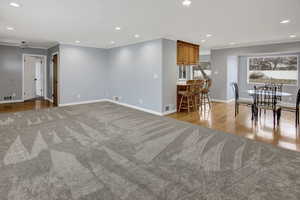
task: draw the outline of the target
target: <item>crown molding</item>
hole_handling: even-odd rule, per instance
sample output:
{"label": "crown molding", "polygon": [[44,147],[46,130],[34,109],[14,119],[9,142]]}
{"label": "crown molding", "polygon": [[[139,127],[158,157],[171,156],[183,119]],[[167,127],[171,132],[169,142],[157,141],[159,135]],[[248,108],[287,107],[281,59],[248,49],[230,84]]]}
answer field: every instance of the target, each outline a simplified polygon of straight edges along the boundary
{"label": "crown molding", "polygon": [[[15,43],[1,42],[0,41],[0,45],[3,46],[7,46],[20,47],[21,49],[21,44]],[[28,45],[24,48],[39,49],[47,50],[49,48],[34,46]]]}
{"label": "crown molding", "polygon": [[241,48],[245,47],[262,46],[267,45],[289,43],[293,43],[300,42],[300,39],[284,39],[286,40],[269,41],[262,41],[256,42],[242,43],[234,45],[230,45],[215,47],[211,47],[211,50],[215,50],[228,49]]}
{"label": "crown molding", "polygon": [[21,45],[16,43],[15,43],[1,42],[0,40],[0,45],[3,46],[15,46],[19,47]]}

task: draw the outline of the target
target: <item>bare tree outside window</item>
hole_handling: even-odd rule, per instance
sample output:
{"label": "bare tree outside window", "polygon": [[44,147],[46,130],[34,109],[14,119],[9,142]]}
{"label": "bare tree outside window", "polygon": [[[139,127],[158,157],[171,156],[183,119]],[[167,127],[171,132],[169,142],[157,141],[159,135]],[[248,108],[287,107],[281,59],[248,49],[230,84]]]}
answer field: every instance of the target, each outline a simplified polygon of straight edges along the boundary
{"label": "bare tree outside window", "polygon": [[248,60],[248,83],[271,83],[291,85],[296,85],[298,80],[298,55],[285,55],[283,56],[271,56],[249,57]]}
{"label": "bare tree outside window", "polygon": [[194,80],[205,79],[210,79],[211,73],[211,63],[209,62],[199,62],[201,63],[197,66],[193,66],[192,74],[193,72],[192,76]]}

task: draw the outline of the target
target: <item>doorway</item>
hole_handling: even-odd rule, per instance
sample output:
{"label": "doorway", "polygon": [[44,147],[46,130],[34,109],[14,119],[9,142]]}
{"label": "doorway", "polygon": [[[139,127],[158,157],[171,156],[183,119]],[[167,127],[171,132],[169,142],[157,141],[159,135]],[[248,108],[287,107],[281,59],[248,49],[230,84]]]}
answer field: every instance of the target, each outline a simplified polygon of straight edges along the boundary
{"label": "doorway", "polygon": [[58,53],[54,53],[52,56],[52,92],[53,104],[54,106],[58,106]]}
{"label": "doorway", "polygon": [[47,89],[46,82],[46,56],[38,55],[23,54],[23,59],[23,100],[25,101],[37,99],[42,99],[46,98],[46,87]]}

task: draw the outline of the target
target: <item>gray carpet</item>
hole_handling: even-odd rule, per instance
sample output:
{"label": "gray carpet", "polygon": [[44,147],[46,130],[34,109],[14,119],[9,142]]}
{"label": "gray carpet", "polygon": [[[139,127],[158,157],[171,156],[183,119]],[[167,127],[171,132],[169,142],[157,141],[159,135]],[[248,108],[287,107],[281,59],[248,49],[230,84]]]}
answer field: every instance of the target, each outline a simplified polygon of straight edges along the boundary
{"label": "gray carpet", "polygon": [[219,132],[164,117],[156,116],[106,102],[100,103],[10,114],[0,114],[0,200],[69,200],[73,199],[92,200],[205,200],[251,199],[256,200],[264,199],[275,200],[300,200],[300,154],[232,135]]}

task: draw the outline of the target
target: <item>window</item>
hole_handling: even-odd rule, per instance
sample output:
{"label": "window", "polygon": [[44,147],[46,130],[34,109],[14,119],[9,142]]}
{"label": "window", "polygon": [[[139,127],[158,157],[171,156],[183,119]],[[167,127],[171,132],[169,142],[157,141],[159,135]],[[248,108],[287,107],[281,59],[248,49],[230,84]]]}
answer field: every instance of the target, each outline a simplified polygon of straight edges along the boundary
{"label": "window", "polygon": [[271,83],[280,84],[293,85],[297,85],[298,79],[298,55],[279,55],[277,56],[268,56],[248,57],[247,61],[248,65],[248,83]]}
{"label": "window", "polygon": [[191,71],[191,77],[195,80],[206,79],[211,76],[211,67],[210,62],[202,62],[201,61],[200,66],[193,66],[192,70]]}
{"label": "window", "polygon": [[179,66],[178,69],[178,79],[181,81],[183,81],[187,80],[187,67],[185,66]]}

